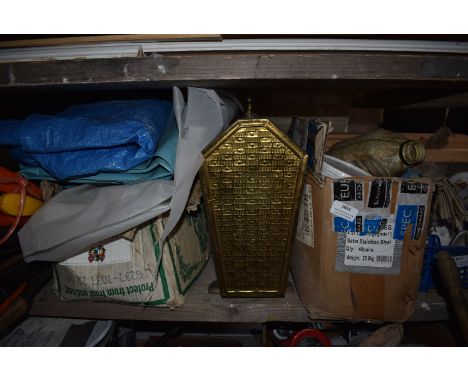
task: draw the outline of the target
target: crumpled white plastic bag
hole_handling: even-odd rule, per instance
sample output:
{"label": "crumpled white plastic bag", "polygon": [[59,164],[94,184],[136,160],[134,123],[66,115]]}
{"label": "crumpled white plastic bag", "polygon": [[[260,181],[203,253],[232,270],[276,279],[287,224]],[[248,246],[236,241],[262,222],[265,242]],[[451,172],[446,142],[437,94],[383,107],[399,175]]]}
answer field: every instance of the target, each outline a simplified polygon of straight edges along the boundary
{"label": "crumpled white plastic bag", "polygon": [[239,112],[238,104],[232,99],[220,97],[214,90],[197,88],[188,88],[188,99],[186,105],[180,89],[174,87],[173,92],[176,117],[179,129],[179,138],[175,168],[174,181],[157,180],[134,184],[107,186],[103,187],[88,185],[74,187],[63,191],[54,197],[35,213],[18,233],[25,262],[37,260],[58,262],[63,261],[85,251],[98,243],[105,241],[165,212],[171,210],[161,241],[165,239],[176,225],[183,213],[193,181],[203,160],[200,152],[226,128]]}

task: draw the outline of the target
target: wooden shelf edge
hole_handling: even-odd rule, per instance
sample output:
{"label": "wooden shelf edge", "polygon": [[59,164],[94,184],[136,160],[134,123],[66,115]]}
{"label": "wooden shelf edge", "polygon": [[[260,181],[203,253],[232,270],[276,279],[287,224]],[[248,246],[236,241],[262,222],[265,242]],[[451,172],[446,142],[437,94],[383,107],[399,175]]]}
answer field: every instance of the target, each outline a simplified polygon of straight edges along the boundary
{"label": "wooden shelf edge", "polygon": [[233,82],[244,80],[300,80],[347,81],[385,81],[424,82],[436,85],[453,87],[456,83],[465,87],[468,83],[468,56],[421,54],[403,54],[331,52],[191,52],[152,55],[144,57],[77,59],[0,63],[0,88],[42,86],[61,86],[102,84],[134,84],[171,87],[176,82],[194,85],[216,81]]}
{"label": "wooden shelf edge", "polygon": [[[51,284],[47,285],[36,297],[30,311],[30,315],[37,316],[65,317],[97,319],[159,321],[178,321],[260,323],[274,321],[299,322],[307,322],[319,320],[343,320],[339,317],[327,316],[312,312],[309,314],[302,304],[294,288],[288,288],[285,298],[222,298],[220,295],[208,292],[208,287],[215,278],[213,263],[209,262],[192,289],[187,296],[186,304],[173,310],[167,307],[148,307],[118,303],[85,301],[62,301],[54,293],[51,288]],[[420,293],[416,305],[411,321],[437,321],[450,319],[444,298],[432,290],[427,293]]]}

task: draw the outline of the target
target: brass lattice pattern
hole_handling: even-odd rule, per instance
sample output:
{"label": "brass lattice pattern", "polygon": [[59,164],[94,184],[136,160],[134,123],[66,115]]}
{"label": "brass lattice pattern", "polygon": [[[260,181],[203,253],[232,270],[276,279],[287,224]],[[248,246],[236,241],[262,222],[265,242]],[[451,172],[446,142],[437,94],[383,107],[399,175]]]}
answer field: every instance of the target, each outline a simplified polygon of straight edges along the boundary
{"label": "brass lattice pattern", "polygon": [[285,144],[277,130],[268,120],[254,120],[252,121],[240,121],[233,126],[225,139],[220,139],[219,144],[209,149],[205,154],[204,170],[209,194],[208,203],[213,221],[211,224],[217,244],[217,254],[222,260],[222,281],[227,293],[243,292],[257,294],[278,292],[283,288],[285,269],[288,265],[289,239],[297,202],[298,182],[302,183],[304,167],[304,155],[300,155]]}

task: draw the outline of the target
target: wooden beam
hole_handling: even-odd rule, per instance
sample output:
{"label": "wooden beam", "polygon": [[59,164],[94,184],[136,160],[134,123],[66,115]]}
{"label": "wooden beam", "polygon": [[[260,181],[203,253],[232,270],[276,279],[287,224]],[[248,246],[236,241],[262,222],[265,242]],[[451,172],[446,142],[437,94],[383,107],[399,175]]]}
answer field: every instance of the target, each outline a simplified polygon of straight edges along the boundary
{"label": "wooden beam", "polygon": [[47,38],[17,39],[15,40],[0,40],[0,48],[13,48],[36,47],[53,46],[97,43],[120,42],[153,41],[221,41],[223,37],[219,34],[139,34],[121,35],[117,34],[115,35],[90,35],[86,36],[80,35],[74,36]]}
{"label": "wooden beam", "polygon": [[468,88],[468,56],[409,54],[356,53],[319,53],[315,52],[245,53],[238,52],[226,53],[196,53],[156,55],[140,58],[123,58],[6,63],[0,64],[0,88],[31,86],[60,86],[101,84],[127,84],[163,87],[170,87],[174,84],[186,85],[213,84],[230,84],[244,80],[268,81],[286,80],[290,81],[321,80],[334,84],[344,81],[368,81],[372,82],[399,81],[406,84],[421,83],[439,84],[443,86],[454,86],[458,84]]}
{"label": "wooden beam", "polygon": [[[449,138],[446,146],[439,149],[426,149],[426,161],[431,162],[456,163],[468,163],[468,135],[460,134],[452,134]],[[326,143],[326,151],[335,144],[343,140],[352,138],[358,135],[353,133],[332,133],[328,135]],[[402,135],[412,140],[420,141],[425,144],[432,134],[428,133],[399,133]]]}

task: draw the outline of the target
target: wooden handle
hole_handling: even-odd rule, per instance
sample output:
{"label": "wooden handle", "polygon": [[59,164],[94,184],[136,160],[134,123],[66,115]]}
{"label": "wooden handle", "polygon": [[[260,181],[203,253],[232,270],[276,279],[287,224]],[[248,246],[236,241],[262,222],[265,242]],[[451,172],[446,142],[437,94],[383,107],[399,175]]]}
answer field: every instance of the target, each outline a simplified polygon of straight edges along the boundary
{"label": "wooden handle", "polygon": [[460,327],[466,344],[468,344],[468,305],[464,295],[459,272],[454,261],[447,251],[442,251],[438,253],[438,258],[437,265],[441,275],[444,284],[450,295],[450,298]]}

